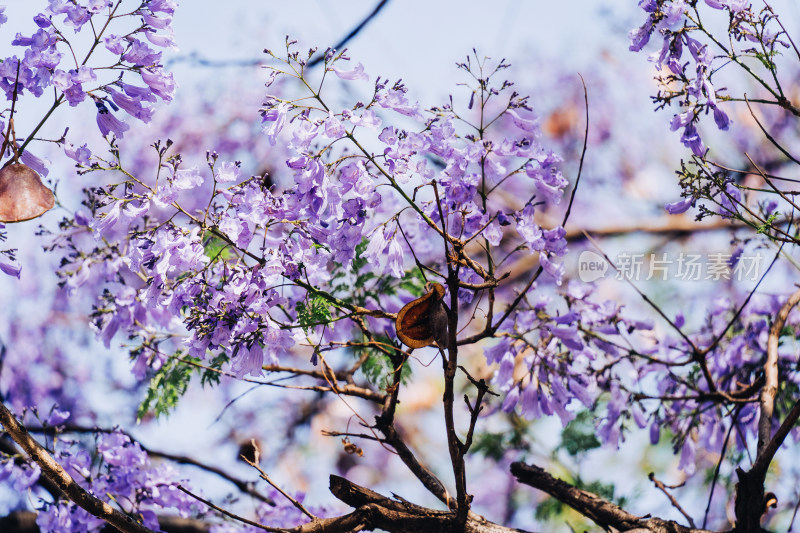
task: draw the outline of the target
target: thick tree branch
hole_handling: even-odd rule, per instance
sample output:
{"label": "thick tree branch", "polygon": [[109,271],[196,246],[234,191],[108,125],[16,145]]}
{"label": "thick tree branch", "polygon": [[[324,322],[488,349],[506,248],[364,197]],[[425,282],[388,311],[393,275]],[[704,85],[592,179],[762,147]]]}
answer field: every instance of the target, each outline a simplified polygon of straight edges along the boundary
{"label": "thick tree branch", "polygon": [[117,510],[107,503],[90,494],[73,480],[58,462],[34,439],[29,435],[27,431],[4,405],[0,402],[0,422],[8,433],[39,466],[43,475],[56,484],[65,494],[72,501],[91,514],[106,521],[121,531],[127,533],[154,533],[152,530],[137,522],[131,517]]}
{"label": "thick tree branch", "polygon": [[[105,428],[92,428],[74,425],[67,425],[60,429],[62,433],[76,433],[80,434],[103,433],[111,433],[117,431],[127,436],[133,442],[138,443],[142,450],[150,456],[166,459],[179,464],[189,465],[214,474],[228,481],[234,485],[242,492],[271,505],[275,505],[274,501],[253,488],[254,483],[246,481],[231,475],[222,468],[207,464],[187,456],[155,450],[146,446],[127,432]],[[53,435],[57,432],[55,427],[32,427],[27,429],[32,433],[41,433],[47,435]]]}
{"label": "thick tree branch", "polygon": [[774,403],[778,388],[778,344],[781,333],[790,312],[800,301],[800,290],[797,290],[788,298],[779,311],[769,331],[767,350],[767,358],[764,367],[765,384],[761,391],[760,406],[760,416],[758,430],[758,449],[757,460],[762,456],[771,438],[772,420],[774,412]]}
{"label": "thick tree branch", "polygon": [[[32,511],[15,511],[4,517],[0,517],[0,531],[7,533],[42,533],[36,522],[36,513]],[[168,515],[158,517],[159,525],[160,529],[165,533],[208,533],[212,524],[201,520]],[[118,531],[111,526],[107,526],[100,530],[100,533],[115,533]]]}
{"label": "thick tree branch", "polygon": [[[330,489],[332,494],[342,501],[360,510],[370,510],[370,525],[395,533],[440,533],[451,530],[456,522],[456,513],[451,511],[441,511],[426,508],[401,499],[393,500],[371,490],[355,484],[341,477],[333,475],[330,478]],[[474,513],[470,512],[463,529],[459,530],[468,533],[526,533],[522,530],[509,528],[495,524]]]}
{"label": "thick tree branch", "polygon": [[629,531],[636,530],[644,532],[665,533],[702,533],[706,530],[685,527],[672,521],[668,521],[658,518],[645,518],[634,515],[593,493],[578,488],[562,480],[556,478],[537,466],[516,462],[511,465],[511,473],[522,483],[538,489],[546,493],[590,519],[605,529],[613,528],[620,531]]}

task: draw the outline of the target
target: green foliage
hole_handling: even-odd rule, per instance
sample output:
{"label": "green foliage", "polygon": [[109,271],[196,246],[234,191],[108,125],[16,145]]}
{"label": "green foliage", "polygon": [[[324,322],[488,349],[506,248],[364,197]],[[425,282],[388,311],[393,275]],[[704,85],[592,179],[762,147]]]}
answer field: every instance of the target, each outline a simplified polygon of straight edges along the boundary
{"label": "green foliage", "polygon": [[510,415],[511,426],[509,430],[501,432],[484,432],[475,434],[472,450],[477,453],[493,460],[498,461],[502,458],[505,452],[510,449],[519,450],[527,450],[531,441],[530,437],[527,433],[531,426],[529,422],[521,418],[514,414]]}
{"label": "green foliage", "polygon": [[769,232],[772,227],[773,222],[779,217],[779,212],[774,212],[776,213],[771,214],[765,222],[757,227],[757,234],[769,235]]}
{"label": "green foliage", "polygon": [[766,53],[756,51],[751,55],[759,60],[764,67],[770,71],[774,71],[775,67],[773,58],[778,55],[778,50],[773,50],[773,51]]}
{"label": "green foliage", "polygon": [[331,319],[331,315],[328,301],[323,296],[317,295],[312,295],[305,301],[298,301],[295,308],[298,322],[306,333],[309,334],[312,327],[316,325],[330,323]]}
{"label": "green foliage", "polygon": [[600,447],[601,444],[595,435],[595,430],[592,413],[588,411],[580,411],[574,419],[564,428],[561,438],[561,442],[558,448],[563,449],[573,457],[581,453]]}
{"label": "green foliage", "polygon": [[218,260],[225,261],[233,259],[235,255],[229,244],[224,240],[211,232],[207,232],[203,240],[204,254],[210,259],[212,263]]}
{"label": "green foliage", "polygon": [[207,365],[210,369],[204,369],[201,373],[201,385],[208,385],[215,386],[219,385],[221,377],[221,373],[211,369],[220,369],[224,363],[230,360],[224,352],[209,360]]}
{"label": "green foliage", "polygon": [[[364,256],[368,243],[367,239],[363,239],[356,247],[354,260],[349,268],[337,263],[332,272],[331,293],[345,302],[362,307],[380,307],[387,297],[395,296],[399,293],[411,294],[415,298],[424,294],[425,280],[418,268],[414,268],[398,281],[389,276],[379,277],[373,272],[364,268],[368,266],[368,261]],[[360,368],[361,372],[370,383],[383,387],[391,382],[394,366],[385,353],[372,347],[354,349],[353,355],[358,359],[366,352],[368,356]],[[387,346],[396,346],[398,342],[384,335],[372,339]],[[406,383],[411,377],[411,365],[405,364],[401,372],[401,382]]]}
{"label": "green foliage", "polygon": [[[150,380],[145,398],[139,407],[137,413],[137,421],[141,421],[150,411],[157,417],[168,414],[176,405],[187,389],[191,376],[195,369],[192,365],[185,364],[178,356],[168,359]],[[185,361],[199,362],[199,360],[186,357]]]}
{"label": "green foliage", "polygon": [[[361,366],[360,370],[369,382],[382,388],[392,383],[392,376],[394,372],[394,368],[388,356],[379,350],[367,349],[369,355]],[[410,364],[404,364],[400,374],[400,380],[402,384],[406,384],[411,376]],[[391,341],[386,337],[381,337],[376,340],[383,343],[391,344]],[[364,350],[359,350],[362,354]]]}

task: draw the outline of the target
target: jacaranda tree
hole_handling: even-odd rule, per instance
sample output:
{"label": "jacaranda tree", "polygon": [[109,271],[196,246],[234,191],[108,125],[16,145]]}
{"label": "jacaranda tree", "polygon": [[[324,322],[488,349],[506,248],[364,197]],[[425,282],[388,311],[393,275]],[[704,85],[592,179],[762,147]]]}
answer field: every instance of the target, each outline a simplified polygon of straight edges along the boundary
{"label": "jacaranda tree", "polygon": [[[343,48],[309,49],[290,39],[269,43],[262,62],[268,74],[260,109],[200,100],[169,111],[178,86],[159,49],[173,47],[172,18],[178,8],[173,0],[49,0],[32,23],[2,20],[19,52],[0,63],[0,85],[9,103],[2,113],[3,159],[0,181],[0,268],[8,278],[0,356],[0,476],[8,515],[0,521],[5,531],[277,531],[499,532],[542,527],[665,532],[752,531],[793,525],[800,492],[792,445],[800,436],[800,376],[796,343],[796,202],[800,53],[778,13],[743,0],[641,0],[644,23],[629,34],[633,53],[654,45],[655,111],[673,113],[671,124],[687,151],[674,162],[682,198],[663,207],[678,220],[691,209],[697,220],[662,229],[676,241],[721,231],[729,249],[700,263],[681,250],[677,268],[713,284],[713,297],[696,294],[692,284],[658,286],[668,273],[667,254],[610,253],[612,235],[650,229],[638,219],[628,231],[605,226],[587,207],[594,194],[611,210],[634,212],[622,185],[661,137],[632,139],[628,129],[605,120],[612,104],[592,96],[608,89],[593,72],[556,97],[557,107],[542,114],[511,78],[508,64],[472,51],[456,64],[453,95],[438,105],[422,106],[403,83],[377,76]],[[215,413],[232,428],[213,446],[235,447],[249,478],[230,460],[209,461],[150,448],[134,435],[144,426],[156,436],[162,421],[187,402]],[[618,458],[631,466],[650,450],[669,449],[668,461],[633,467],[663,495],[634,499],[620,494],[621,475],[591,456],[626,443],[637,443],[639,456]],[[196,479],[175,464],[192,466],[214,476]],[[217,498],[219,482],[235,489],[229,498]],[[652,239],[638,236],[637,247],[659,249]],[[312,482],[309,496],[292,473]],[[250,391],[270,391],[249,404]],[[550,458],[537,448],[556,445]],[[685,486],[664,483],[677,475]],[[264,89],[253,75],[252,92]]]}

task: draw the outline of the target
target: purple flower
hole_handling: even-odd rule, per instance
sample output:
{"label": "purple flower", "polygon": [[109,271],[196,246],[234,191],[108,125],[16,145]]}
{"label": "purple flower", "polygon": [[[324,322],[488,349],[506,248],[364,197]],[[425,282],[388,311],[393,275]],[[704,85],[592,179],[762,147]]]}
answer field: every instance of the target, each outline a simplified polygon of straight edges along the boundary
{"label": "purple flower", "polygon": [[521,399],[521,415],[528,419],[536,419],[541,417],[541,413],[539,403],[539,389],[538,384],[532,381],[523,391]]}
{"label": "purple flower", "polygon": [[364,112],[360,117],[347,110],[343,111],[343,117],[347,119],[355,125],[358,126],[362,126],[377,131],[380,127],[382,123],[381,119],[370,109]]}
{"label": "purple flower", "polygon": [[732,13],[738,13],[745,10],[749,8],[751,4],[749,0],[723,0],[722,4],[723,2],[729,8]]}
{"label": "purple flower", "polygon": [[105,237],[108,233],[116,224],[119,220],[121,213],[121,209],[123,202],[121,200],[114,203],[111,209],[100,218],[95,218],[92,223],[91,226],[94,231],[94,238],[98,241]]}
{"label": "purple flower", "polygon": [[565,347],[575,350],[583,350],[583,343],[577,330],[577,326],[573,325],[568,327],[555,327],[551,326],[548,328],[553,336],[561,340]]}
{"label": "purple flower", "polygon": [[730,182],[726,184],[725,190],[726,191],[720,194],[720,204],[719,213],[725,217],[729,217],[738,212],[738,206],[741,202],[741,194],[738,188],[734,184]]}
{"label": "purple flower", "polygon": [[111,88],[107,88],[114,103],[120,108],[130,115],[146,123],[150,122],[152,115],[152,109],[148,107],[143,106],[141,99],[131,97],[123,93],[121,93]]}
{"label": "purple flower", "polygon": [[397,238],[390,241],[387,257],[387,264],[386,268],[391,275],[400,279],[404,277],[405,273],[403,266],[404,261],[403,250]]}
{"label": "purple flower", "polygon": [[388,126],[383,129],[381,133],[378,137],[380,141],[390,146],[396,144],[398,140],[397,130],[392,126]]}
{"label": "purple flower", "polygon": [[342,137],[346,135],[346,131],[339,120],[333,113],[334,112],[330,111],[328,117],[324,122],[324,127],[325,135],[329,138],[336,139]]}
{"label": "purple flower", "polygon": [[514,411],[520,398],[519,391],[519,387],[512,387],[508,392],[504,401],[502,405],[502,410],[507,413]]}
{"label": "purple flower", "polygon": [[49,161],[44,160],[36,156],[28,150],[26,150],[20,154],[20,161],[42,176],[47,176],[49,172],[48,165]]}
{"label": "purple flower", "polygon": [[705,146],[694,124],[689,124],[685,127],[681,137],[681,141],[685,146],[690,148],[695,156],[702,157],[705,153]]}
{"label": "purple flower", "polygon": [[7,275],[20,279],[21,273],[21,266],[14,266],[8,263],[0,261],[0,270]]}
{"label": "purple flower", "polygon": [[502,242],[503,233],[500,224],[496,221],[498,220],[494,220],[484,228],[482,234],[492,246],[497,246]]}
{"label": "purple flower", "polygon": [[0,6],[0,25],[4,24],[8,19],[4,12],[6,8],[5,6]]}
{"label": "purple flower", "polygon": [[531,119],[522,117],[514,110],[508,110],[507,114],[508,113],[512,119],[512,121],[516,127],[526,132],[533,133],[536,137],[539,133],[539,123],[538,118]]}
{"label": "purple flower", "polygon": [[714,120],[718,128],[719,129],[724,131],[729,129],[730,120],[727,114],[723,111],[717,105],[713,105],[713,114]]}
{"label": "purple flower", "polygon": [[14,459],[9,459],[4,462],[0,464],[0,482],[4,481],[10,477],[14,471],[15,467]]}
{"label": "purple flower", "polygon": [[368,80],[369,78],[367,74],[365,73],[363,65],[359,62],[352,70],[347,71],[334,67],[331,68],[339,78],[347,80]]}
{"label": "purple flower", "polygon": [[22,468],[16,469],[16,475],[13,476],[12,485],[18,492],[25,492],[38,481],[41,471],[40,467],[36,463],[29,465],[25,464]]}
{"label": "purple flower", "polygon": [[551,275],[559,286],[562,284],[562,279],[565,272],[565,267],[563,263],[557,263],[550,258],[546,252],[542,251],[539,255],[540,264],[544,269],[544,271]]}
{"label": "purple flower", "polygon": [[629,48],[630,51],[638,52],[649,42],[650,36],[654,29],[653,18],[651,14],[641,27],[631,30],[628,35],[631,41]]}
{"label": "purple flower", "polygon": [[655,445],[659,442],[660,438],[660,432],[663,422],[655,418],[650,427],[649,435],[651,444]]}
{"label": "purple flower", "polygon": [[535,207],[532,203],[528,203],[517,216],[517,231],[522,238],[528,243],[532,251],[541,251],[545,244],[542,231],[539,225],[534,221]]}
{"label": "purple flower", "polygon": [[92,13],[97,13],[101,12],[105,8],[110,7],[112,3],[112,0],[89,0],[87,4],[87,9]]}
{"label": "purple flower", "polygon": [[70,143],[66,143],[64,147],[64,151],[67,156],[79,163],[83,165],[89,165],[91,154],[92,156],[91,152],[88,148],[86,142],[81,146],[77,148]]}
{"label": "purple flower", "polygon": [[419,108],[419,103],[411,105],[405,95],[404,90],[390,89],[384,92],[379,92],[376,96],[376,101],[381,107],[391,109],[401,114],[412,117],[420,117]]}
{"label": "purple flower", "polygon": [[[291,106],[287,103],[280,103],[280,104],[267,110],[263,115],[262,120],[262,132],[266,134],[271,145],[275,146],[277,142],[277,136],[283,128],[286,122],[286,116]],[[272,123],[268,128],[266,124],[263,123],[272,122]]]}
{"label": "purple flower", "polygon": [[694,201],[693,197],[689,196],[689,197],[683,199],[672,203],[667,203],[663,206],[667,212],[672,215],[679,214],[686,212],[692,205]]}
{"label": "purple flower", "polygon": [[197,166],[196,165],[189,169],[181,170],[176,171],[174,177],[171,181],[171,187],[176,190],[189,190],[198,187],[203,184],[204,179]]}
{"label": "purple flower", "polygon": [[117,119],[114,115],[110,113],[104,102],[100,101],[96,101],[96,106],[98,110],[97,123],[102,135],[105,137],[112,131],[116,137],[123,138],[124,132],[129,130],[130,126],[124,122]]}
{"label": "purple flower", "polygon": [[141,14],[145,23],[150,26],[157,29],[165,29],[169,27],[172,22],[172,16],[158,17],[152,14],[145,12]]}
{"label": "purple flower", "polygon": [[262,367],[264,359],[264,355],[263,348],[256,342],[252,347],[246,348],[241,346],[236,356],[233,359],[232,370],[238,379],[242,379],[245,375],[249,374],[254,377],[263,375]]}
{"label": "purple flower", "polygon": [[125,61],[139,67],[146,67],[158,64],[161,59],[161,52],[157,52],[141,41],[130,37],[127,39],[129,43],[128,50],[122,58]]}
{"label": "purple flower", "polygon": [[679,469],[689,474],[693,474],[696,469],[695,458],[696,448],[695,443],[691,437],[691,435],[687,435],[682,445],[679,465]]}
{"label": "purple flower", "polygon": [[104,44],[107,49],[114,54],[119,55],[123,55],[124,49],[122,42],[122,37],[116,35],[110,34],[104,38]]}
{"label": "purple flower", "polygon": [[154,93],[166,101],[171,101],[178,86],[172,73],[167,73],[159,66],[154,68],[145,68],[141,69],[142,80],[149,86],[153,93]]}
{"label": "purple flower", "polygon": [[242,173],[238,162],[222,162],[218,169],[216,177],[217,182],[222,183],[232,183],[237,182],[242,178]]}
{"label": "purple flower", "polygon": [[148,87],[147,88],[131,85],[120,81],[117,83],[128,96],[145,101],[154,102],[158,100],[152,90]]}
{"label": "purple flower", "polygon": [[178,47],[176,46],[174,36],[171,32],[163,34],[158,34],[149,30],[144,32],[146,38],[153,44],[157,46],[165,48],[169,48],[177,51]]}
{"label": "purple flower", "polygon": [[66,410],[62,411],[54,408],[47,420],[47,425],[51,426],[55,426],[61,424],[66,421],[70,417],[71,413]]}
{"label": "purple flower", "polygon": [[670,123],[670,130],[675,131],[682,127],[684,127],[688,124],[694,120],[695,116],[692,111],[686,111],[679,114],[674,115]]}

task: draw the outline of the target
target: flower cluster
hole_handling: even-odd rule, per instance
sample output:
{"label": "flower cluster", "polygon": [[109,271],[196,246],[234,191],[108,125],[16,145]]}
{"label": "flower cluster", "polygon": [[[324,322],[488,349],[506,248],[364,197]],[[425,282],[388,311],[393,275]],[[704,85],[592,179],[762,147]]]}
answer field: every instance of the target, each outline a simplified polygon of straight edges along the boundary
{"label": "flower cluster", "polygon": [[[661,37],[661,49],[650,56],[657,70],[658,93],[653,99],[659,109],[676,104],[680,107],[671,120],[671,131],[681,130],[681,142],[693,153],[693,160],[681,170],[684,199],[664,206],[670,214],[686,212],[701,197],[720,207],[711,210],[701,204],[701,214],[736,215],[738,210],[729,207],[739,205],[739,192],[732,193],[734,177],[720,170],[733,164],[726,161],[723,167],[708,163],[708,149],[699,128],[701,118],[711,114],[718,130],[729,130],[731,113],[754,113],[751,102],[775,104],[791,113],[797,113],[788,100],[777,73],[780,51],[790,46],[780,21],[768,5],[756,13],[749,2],[737,0],[705,0],[706,9],[726,12],[729,39],[718,39],[711,28],[714,23],[708,20],[700,2],[687,2],[683,0],[642,0],[638,4],[647,15],[644,25],[630,32],[631,51],[641,51],[655,33]],[[738,66],[755,86],[752,91],[742,91],[741,95],[729,94],[724,84],[735,78],[722,78],[734,67],[723,69],[726,65]],[[769,125],[777,138],[781,120],[775,120]],[[741,111],[735,107],[736,102],[745,102],[747,107]]]}
{"label": "flower cluster", "polygon": [[[543,229],[535,219],[536,211],[559,203],[567,182],[559,170],[560,157],[538,146],[538,122],[524,99],[509,89],[511,85],[477,88],[471,98],[481,97],[480,114],[469,105],[463,118],[449,106],[431,109],[426,120],[416,103],[409,102],[404,85],[377,79],[371,99],[334,113],[316,91],[317,107],[268,95],[262,110],[263,132],[271,143],[285,143],[291,151],[285,162],[294,182],[281,192],[264,176],[246,177],[239,162],[222,161],[209,153],[207,172],[183,167],[180,156],[168,156],[169,143],[155,145],[161,162],[155,182],[133,177],[113,188],[96,188],[87,204],[95,207],[92,220],[75,219],[72,227],[94,234],[94,241],[77,245],[74,231],[68,240],[71,253],[60,269],[67,286],[76,289],[90,280],[107,282],[94,316],[98,331],[107,345],[118,331],[141,340],[133,370],[138,377],[160,369],[173,354],[225,364],[236,377],[261,376],[263,364],[277,364],[296,343],[330,344],[352,335],[354,323],[338,320],[308,326],[305,311],[320,301],[335,308],[338,317],[327,310],[327,319],[344,317],[356,306],[376,305],[390,312],[402,306],[403,299],[386,299],[358,280],[416,277],[412,259],[440,271],[447,264],[441,227],[445,227],[451,248],[479,240],[511,257],[525,251],[537,254],[542,267],[559,284],[564,271],[560,258],[567,252],[564,228]],[[362,66],[347,71],[338,67],[347,58],[329,53],[325,72],[356,84],[366,77]],[[458,277],[466,284],[482,282],[492,267],[470,260]],[[417,130],[384,123],[386,112],[417,124]],[[494,136],[492,128],[476,129],[472,119],[503,124],[503,136]],[[512,207],[498,192],[514,190],[524,200]],[[459,301],[470,304],[474,290],[459,289]],[[290,54],[284,65],[302,69],[302,61]],[[378,332],[394,337],[392,324],[378,324]]]}
{"label": "flower cluster", "polygon": [[[162,53],[153,48],[174,47],[172,19],[176,6],[175,0],[149,0],[135,3],[136,7],[130,10],[122,1],[92,0],[85,2],[69,2],[62,0],[50,0],[46,9],[32,18],[36,29],[27,33],[17,32],[11,44],[24,49],[20,54],[5,58],[0,64],[0,88],[9,100],[19,101],[29,94],[38,99],[49,93],[45,89],[52,88],[55,96],[50,109],[32,131],[37,133],[55,109],[65,103],[74,108],[90,99],[96,107],[96,122],[102,135],[122,138],[130,126],[114,113],[122,109],[127,115],[148,123],[153,113],[152,105],[159,100],[171,101],[177,86],[172,74],[165,71],[162,62]],[[48,174],[47,164],[30,151],[33,134],[25,138],[18,134],[19,142],[16,149],[22,161],[42,176]],[[89,165],[91,152],[85,143],[77,147],[63,137],[58,142],[62,144],[66,155],[80,164]],[[79,59],[77,55],[82,43],[79,34],[87,33],[86,28],[100,28],[92,34],[87,53]],[[0,268],[8,275],[19,276],[19,267],[0,261]],[[97,58],[100,47],[113,55],[113,59],[104,61]],[[0,121],[0,128],[6,132],[6,121]],[[125,35],[109,33],[116,28]],[[132,30],[125,27],[131,24],[137,24]]]}
{"label": "flower cluster", "polygon": [[[126,435],[119,431],[97,435],[97,458],[95,459],[84,449],[71,446],[78,443],[62,439],[58,441],[65,447],[55,454],[55,458],[70,476],[91,493],[104,497],[111,496],[123,507],[125,512],[139,517],[145,526],[154,530],[160,530],[156,512],[163,509],[169,509],[183,517],[196,515],[201,508],[197,501],[178,489],[177,472],[167,464],[153,465],[145,452]],[[37,514],[37,524],[42,531],[70,533],[74,531],[99,531],[106,523],[69,501],[45,502]],[[24,477],[16,478],[21,484]]]}

